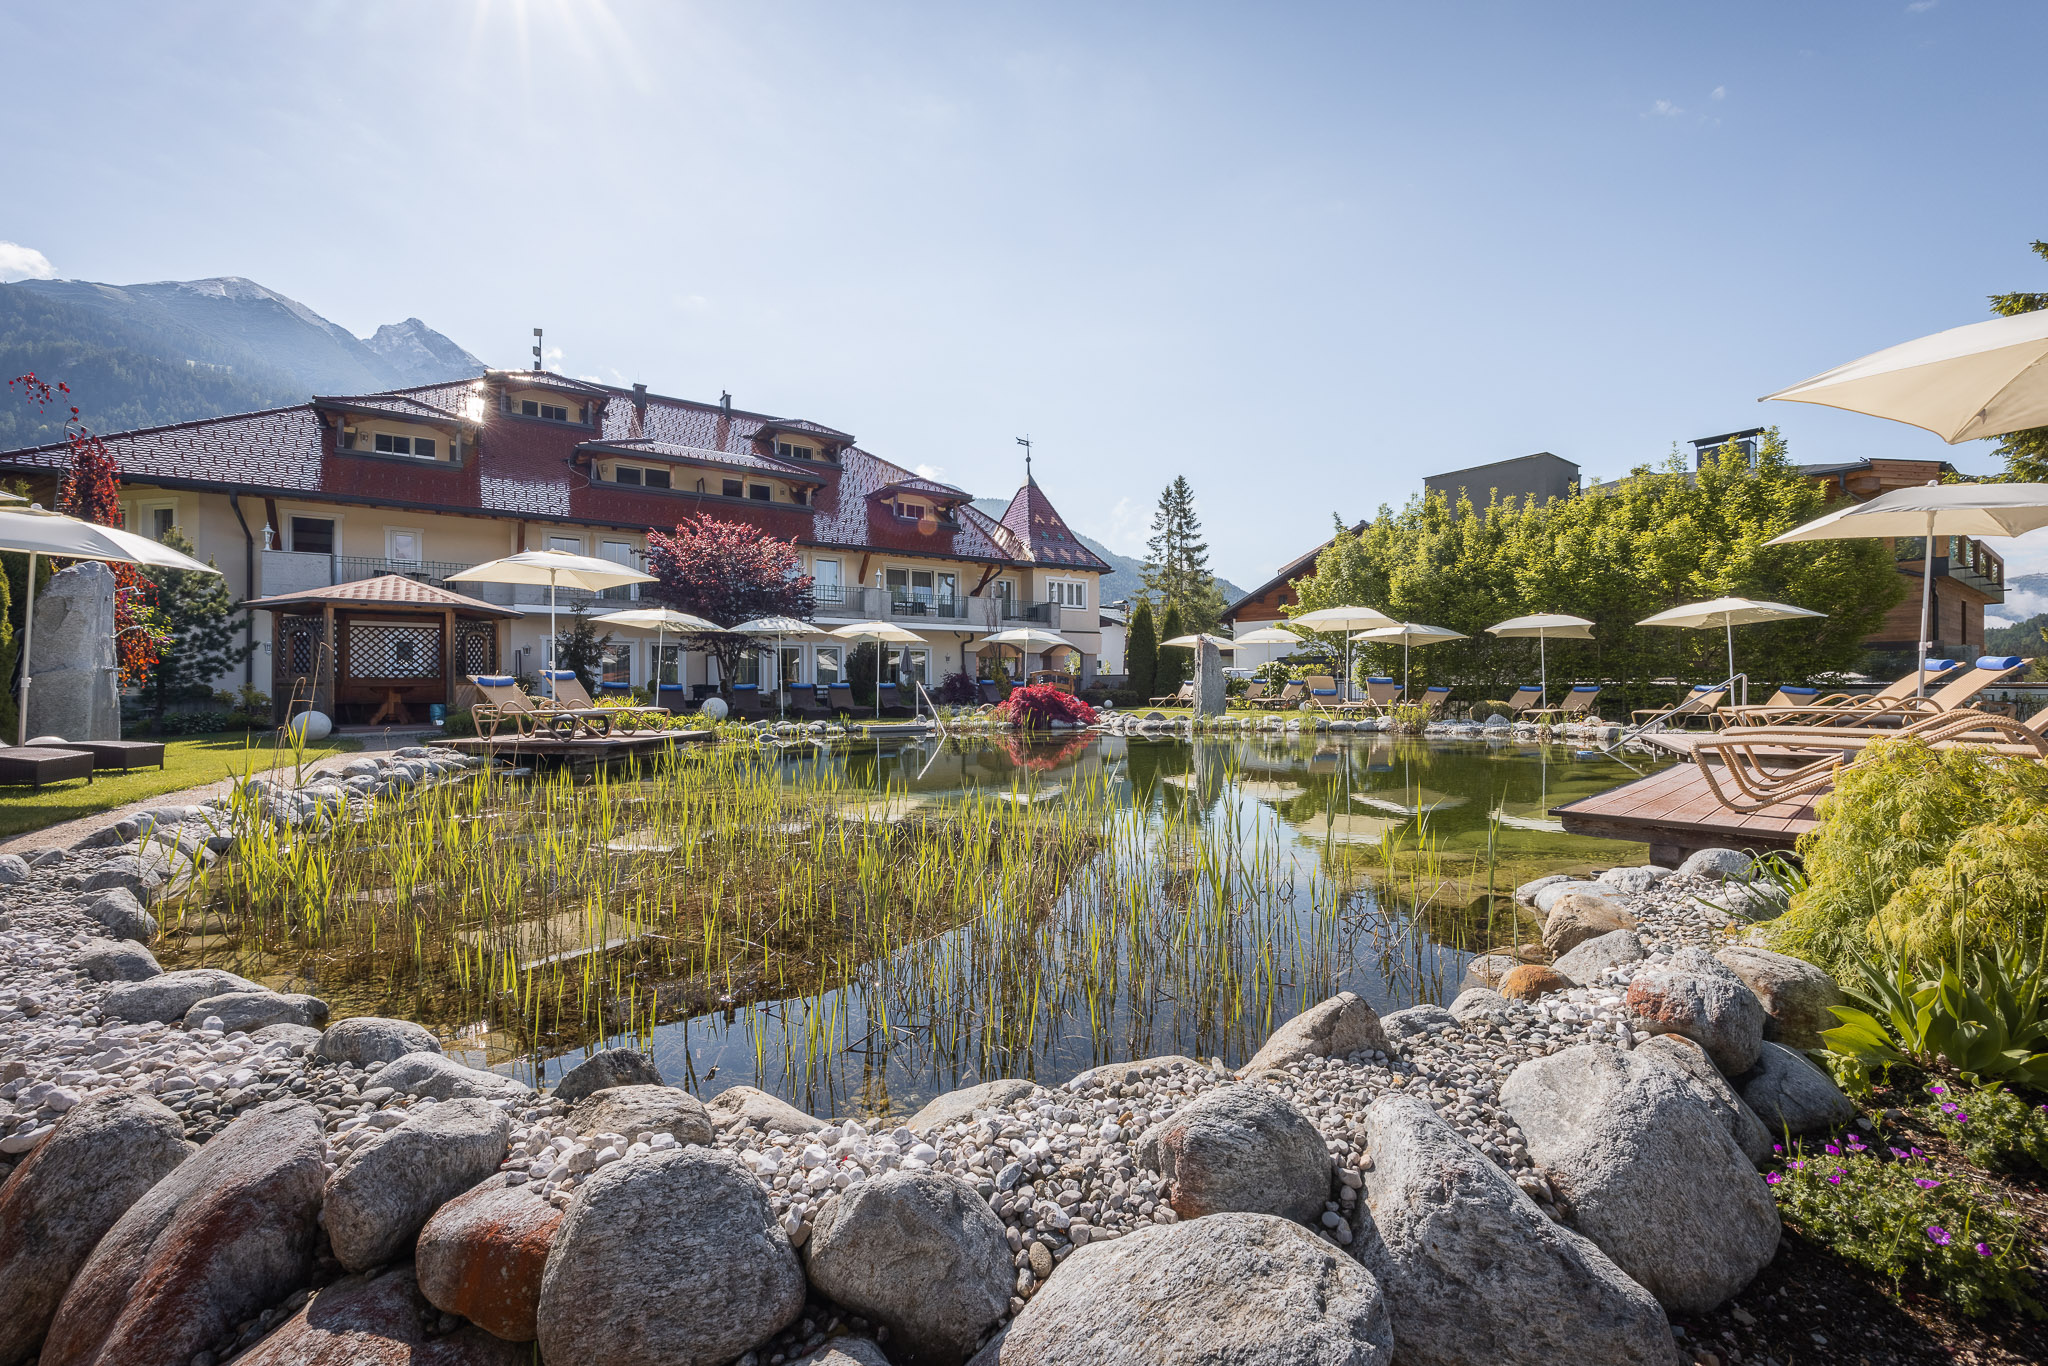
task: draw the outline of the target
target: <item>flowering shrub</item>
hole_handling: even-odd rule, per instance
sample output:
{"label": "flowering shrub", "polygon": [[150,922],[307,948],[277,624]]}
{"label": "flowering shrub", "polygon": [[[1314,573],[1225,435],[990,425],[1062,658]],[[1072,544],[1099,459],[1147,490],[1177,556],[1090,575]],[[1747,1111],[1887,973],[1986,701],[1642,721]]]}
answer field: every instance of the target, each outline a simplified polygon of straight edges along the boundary
{"label": "flowering shrub", "polygon": [[1970,1162],[1984,1168],[2014,1167],[2016,1158],[2028,1158],[2036,1165],[2048,1169],[2048,1105],[2032,1103],[2002,1089],[1959,1090],[1937,1082],[1927,1088],[1933,1099],[1915,1114],[1958,1146]]}
{"label": "flowering shrub", "polygon": [[1012,724],[1024,729],[1045,729],[1054,721],[1084,725],[1093,723],[1097,717],[1094,709],[1076,696],[1049,685],[1034,685],[1015,689],[998,710],[1001,715]]}
{"label": "flowering shrub", "polygon": [[1975,1316],[1994,1300],[2040,1315],[2043,1308],[2028,1294],[2030,1248],[2021,1240],[2024,1229],[2020,1212],[2004,1203],[1990,1205],[1940,1169],[1920,1149],[1874,1148],[1852,1134],[1814,1149],[1796,1142],[1780,1170],[1766,1174],[1787,1224],[1850,1261],[1902,1282],[1910,1274],[1922,1279],[1965,1312]]}

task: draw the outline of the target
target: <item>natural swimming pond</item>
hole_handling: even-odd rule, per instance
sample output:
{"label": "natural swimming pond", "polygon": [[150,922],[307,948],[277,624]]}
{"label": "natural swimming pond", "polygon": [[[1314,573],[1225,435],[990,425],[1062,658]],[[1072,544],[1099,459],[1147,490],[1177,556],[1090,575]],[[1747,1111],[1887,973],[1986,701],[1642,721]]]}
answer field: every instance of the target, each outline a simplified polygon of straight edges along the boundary
{"label": "natural swimming pond", "polygon": [[632,776],[474,780],[420,793],[406,809],[308,841],[258,830],[166,914],[166,965],[214,965],[327,999],[339,1014],[403,1015],[431,1025],[451,1050],[533,1081],[549,1080],[601,1041],[650,1047],[665,1077],[704,1093],[755,1084],[816,1113],[899,1113],[942,1091],[1001,1075],[1056,1082],[1099,1062],[1174,1053],[1239,1063],[1285,1018],[1339,990],[1355,990],[1383,1010],[1450,996],[1472,954],[1534,937],[1508,894],[1530,876],[1644,860],[1643,847],[1562,834],[1548,809],[1647,772],[1650,764],[1526,741],[1303,733],[1187,739],[1079,733],[1034,741],[1001,734],[688,749]]}

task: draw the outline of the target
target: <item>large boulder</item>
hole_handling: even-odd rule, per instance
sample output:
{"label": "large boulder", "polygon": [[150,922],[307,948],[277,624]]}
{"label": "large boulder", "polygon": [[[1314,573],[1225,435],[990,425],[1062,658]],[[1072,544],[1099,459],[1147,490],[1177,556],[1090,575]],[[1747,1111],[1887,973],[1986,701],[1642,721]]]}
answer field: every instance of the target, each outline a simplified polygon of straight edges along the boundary
{"label": "large boulder", "polygon": [[1535,1366],[1581,1366],[1586,1362],[1672,1366],[1676,1360],[1668,1320],[1652,1294],[1622,1272],[1592,1241],[1553,1222],[1499,1167],[1483,1156],[1419,1098],[1391,1093],[1376,1100],[1365,1113],[1374,1165],[1363,1173],[1368,1213],[1353,1251],[1378,1280],[1387,1300],[1401,1361],[1409,1366],[1461,1366],[1475,1362],[1512,1362]]}
{"label": "large boulder", "polygon": [[184,1161],[191,1150],[177,1114],[153,1099],[132,1093],[118,1092],[85,1099],[65,1113],[54,1129],[0,1187],[0,1366],[17,1366],[32,1358],[72,1278],[106,1233],[136,1200]]}
{"label": "large boulder", "polygon": [[1522,1130],[1530,1152],[1564,1205],[1571,1223],[1671,1311],[1702,1314],[1742,1289],[1775,1254],[1781,1232],[1775,1204],[1708,1093],[1672,1065],[1602,1045],[1579,1045],[1522,1063],[1502,1088],[1502,1103]]}
{"label": "large boulder", "polygon": [[1483,987],[1474,987],[1463,990],[1448,1008],[1451,1015],[1462,1024],[1491,1021],[1500,1022],[1512,1017],[1508,998],[1499,991]]}
{"label": "large boulder", "polygon": [[765,1131],[797,1135],[812,1133],[827,1127],[825,1122],[757,1088],[746,1086],[734,1086],[711,1097],[705,1104],[715,1126],[724,1129],[739,1124]]}
{"label": "large boulder", "polygon": [[323,1031],[312,1027],[288,1023],[280,1023],[261,1027],[251,1032],[250,1039],[263,1044],[284,1044],[293,1055],[302,1056],[315,1053]]}
{"label": "large boulder", "polygon": [[1806,1133],[1845,1125],[1856,1117],[1855,1105],[1827,1074],[1801,1054],[1777,1044],[1765,1042],[1756,1069],[1739,1080],[1742,1098],[1773,1135]]}
{"label": "large boulder", "polygon": [[358,1016],[336,1022],[323,1032],[318,1051],[320,1056],[331,1061],[349,1063],[359,1067],[375,1062],[390,1063],[408,1054],[441,1051],[439,1043],[430,1031],[413,1022],[369,1016]]}
{"label": "large boulder", "polygon": [[1324,1001],[1283,1023],[1240,1071],[1240,1076],[1252,1076],[1267,1068],[1281,1068],[1308,1057],[1345,1057],[1360,1051],[1388,1052],[1391,1047],[1375,1010],[1355,993],[1345,992]]}
{"label": "large boulder", "polygon": [[630,1048],[613,1048],[599,1051],[564,1074],[553,1090],[554,1098],[566,1102],[575,1102],[598,1090],[626,1086],[661,1086],[663,1079],[658,1069],[646,1054]]}
{"label": "large boulder", "polygon": [[1649,964],[1637,971],[1626,990],[1625,1005],[1637,1028],[1654,1034],[1677,1033],[1700,1044],[1725,1075],[1735,1076],[1755,1065],[1762,1040],[1764,1010],[1754,993],[1728,968],[1704,949],[1687,948],[1676,951],[1666,960]]}
{"label": "large boulder", "polygon": [[1737,1145],[1752,1162],[1761,1166],[1772,1152],[1772,1133],[1697,1043],[1679,1034],[1655,1035],[1635,1048],[1635,1054],[1676,1068],[1694,1080],[1709,1097]]}
{"label": "large boulder", "polygon": [[416,1271],[421,1292],[438,1309],[464,1317],[507,1342],[528,1342],[536,1336],[536,1312],[547,1259],[564,1213],[525,1184],[513,1185],[505,1176],[493,1176],[442,1206],[421,1230],[416,1246]]}
{"label": "large boulder", "polygon": [[159,928],[156,920],[144,907],[140,899],[126,887],[113,887],[98,891],[87,896],[81,904],[86,913],[101,924],[112,938],[147,944],[154,939]]}
{"label": "large boulder", "polygon": [[906,1366],[959,1366],[1005,1314],[1017,1278],[1003,1223],[967,1181],[946,1173],[892,1171],[856,1184],[822,1209],[804,1252],[810,1285],[836,1303],[889,1327],[891,1348]]}
{"label": "large boulder", "polygon": [[680,1148],[627,1157],[600,1168],[579,1188],[556,1235],[544,1274],[537,1318],[540,1351],[550,1366],[719,1366],[759,1345],[801,1315],[806,1291],[803,1271],[757,1180],[733,1156],[701,1148]]}
{"label": "large boulder", "polygon": [[906,1122],[906,1126],[919,1133],[935,1133],[948,1124],[967,1118],[979,1110],[1000,1108],[1028,1096],[1038,1089],[1035,1083],[1020,1079],[997,1079],[941,1094],[927,1103]]}
{"label": "large boulder", "polygon": [[[1477,956],[1469,961],[1459,984],[1461,990],[1477,988],[1496,989],[1509,972],[1522,963],[1519,958],[1504,952]],[[1382,1026],[1392,1032],[1388,1022],[1396,1012],[1382,1018]]]}
{"label": "large boulder", "polygon": [[867,1339],[848,1337],[837,1337],[829,1340],[815,1352],[798,1360],[792,1366],[891,1366],[890,1362],[877,1345]]}
{"label": "large boulder", "polygon": [[237,1366],[528,1366],[532,1350],[494,1337],[475,1324],[462,1324],[445,1333],[437,1331],[437,1317],[417,1286],[412,1265],[400,1264],[374,1274],[348,1276],[327,1286],[247,1353],[233,1358]]}
{"label": "large boulder", "polygon": [[1564,955],[1586,941],[1618,930],[1635,928],[1638,922],[1616,896],[1588,887],[1567,890],[1551,899],[1542,931],[1543,942],[1554,958]]}
{"label": "large boulder", "polygon": [[1332,1167],[1326,1143],[1312,1122],[1288,1100],[1258,1084],[1241,1084],[1208,1090],[1147,1130],[1139,1139],[1138,1158],[1163,1176],[1167,1201],[1182,1219],[1234,1212],[1271,1214],[1306,1224],[1317,1222],[1329,1197]]}
{"label": "large boulder", "polygon": [[78,959],[78,965],[94,981],[136,982],[162,975],[163,969],[147,947],[131,940],[99,938],[88,940]]}
{"label": "large boulder", "polygon": [[324,1190],[325,1223],[335,1257],[350,1271],[363,1271],[387,1261],[411,1247],[419,1231],[438,1208],[492,1174],[508,1153],[510,1126],[508,1118],[487,1100],[467,1098],[421,1106],[406,1120],[344,1156]]}
{"label": "large boulder", "polygon": [[1432,1003],[1423,1003],[1387,1014],[1380,1021],[1391,1044],[1396,1048],[1402,1043],[1423,1038],[1458,1026],[1458,1020],[1445,1007]]}
{"label": "large boulder", "polygon": [[1634,930],[1619,929],[1584,940],[1556,959],[1552,965],[1554,970],[1576,984],[1589,985],[1599,980],[1608,970],[1642,961],[1648,954]]}
{"label": "large boulder", "polygon": [[714,1129],[705,1106],[689,1093],[678,1088],[655,1085],[629,1085],[601,1089],[576,1102],[569,1111],[570,1122],[582,1133],[604,1132],[624,1135],[629,1141],[654,1132],[668,1132],[683,1144],[711,1144]]}
{"label": "large boulder", "polygon": [[219,1018],[225,1032],[251,1032],[274,1024],[292,1024],[311,1027],[324,1023],[329,1012],[327,1004],[319,998],[300,993],[281,993],[260,989],[233,991],[200,999],[185,1013],[184,1024],[188,1030],[200,1027],[210,1018]]}
{"label": "large boulder", "polygon": [[1656,865],[1611,868],[1596,878],[1597,884],[1627,894],[1641,894],[1649,891],[1673,874],[1673,870]]}
{"label": "large boulder", "polygon": [[168,860],[158,853],[149,854],[121,853],[105,859],[94,872],[87,877],[82,889],[86,893],[120,890],[130,893],[138,904],[146,908],[158,900],[169,872]]}
{"label": "large boulder", "polygon": [[376,1085],[392,1087],[397,1092],[437,1100],[477,1098],[525,1099],[531,1095],[530,1089],[515,1079],[497,1073],[470,1068],[436,1051],[411,1053],[387,1064],[376,1073]]}
{"label": "large boulder", "polygon": [[1728,848],[1708,848],[1696,851],[1682,862],[1676,871],[1676,876],[1704,878],[1719,881],[1749,878],[1755,862],[1749,855]]}
{"label": "large boulder", "polygon": [[1584,881],[1575,875],[1569,874],[1557,874],[1544,876],[1518,886],[1513,893],[1513,899],[1519,904],[1526,907],[1535,907],[1538,894],[1553,886]]}
{"label": "large boulder", "polygon": [[1501,981],[1498,992],[1504,999],[1528,1002],[1537,1000],[1543,995],[1569,990],[1573,985],[1573,981],[1552,967],[1540,964],[1522,964],[1510,971]]}
{"label": "large boulder", "polygon": [[200,968],[167,972],[142,980],[123,982],[110,989],[102,1003],[102,1010],[112,1018],[136,1023],[181,1021],[192,1006],[202,999],[232,991],[263,991],[259,984],[220,969]]}
{"label": "large boulder", "polygon": [[1147,1226],[1114,1241],[1092,1242],[1073,1252],[998,1338],[974,1358],[971,1366],[1377,1366],[1393,1362],[1395,1346],[1385,1297],[1375,1277],[1350,1256],[1286,1220],[1259,1214],[1226,1214],[1196,1221]]}
{"label": "large boulder", "polygon": [[42,1366],[187,1366],[195,1355],[234,1335],[240,1325],[311,1278],[326,1150],[319,1111],[302,1101],[275,1101],[246,1112],[138,1199],[104,1236],[73,1281],[56,1313],[38,1361]]}
{"label": "large boulder", "polygon": [[1758,999],[1765,1013],[1763,1038],[1801,1051],[1825,1046],[1820,1033],[1841,1024],[1830,1008],[1846,1004],[1842,991],[1823,969],[1802,960],[1755,946],[1733,945],[1716,950],[1715,956],[1739,978]]}

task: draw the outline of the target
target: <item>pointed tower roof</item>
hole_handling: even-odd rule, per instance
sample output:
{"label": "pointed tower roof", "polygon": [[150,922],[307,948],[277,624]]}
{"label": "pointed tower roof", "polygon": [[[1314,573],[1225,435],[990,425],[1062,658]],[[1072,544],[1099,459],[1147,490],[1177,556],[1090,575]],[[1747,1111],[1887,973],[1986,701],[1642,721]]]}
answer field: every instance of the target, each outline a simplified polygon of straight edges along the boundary
{"label": "pointed tower roof", "polygon": [[1013,497],[1000,520],[1020,558],[1041,564],[1060,565],[1110,574],[1114,569],[1079,541],[1032,477],[1028,473],[1026,481]]}

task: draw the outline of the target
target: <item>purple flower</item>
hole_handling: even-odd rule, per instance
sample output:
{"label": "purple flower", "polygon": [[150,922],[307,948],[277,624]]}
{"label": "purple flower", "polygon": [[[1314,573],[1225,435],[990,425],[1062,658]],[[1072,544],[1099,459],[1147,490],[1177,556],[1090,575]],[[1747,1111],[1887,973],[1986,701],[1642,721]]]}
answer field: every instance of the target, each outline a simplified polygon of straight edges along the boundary
{"label": "purple flower", "polygon": [[1791,1169],[1796,1170],[1803,1170],[1804,1163],[1796,1160],[1788,1164]]}
{"label": "purple flower", "polygon": [[1829,1155],[1839,1156],[1841,1152],[1840,1148],[1832,1143],[1828,1143],[1825,1147],[1824,1151]]}
{"label": "purple flower", "polygon": [[1786,1178],[1780,1173],[1774,1172],[1766,1175],[1765,1179],[1768,1184],[1775,1185],[1780,1183]]}
{"label": "purple flower", "polygon": [[1992,1251],[1988,1245],[1982,1242],[1978,1242],[1975,1246],[1975,1251],[1981,1256],[1987,1257],[1992,1255]]}
{"label": "purple flower", "polygon": [[1910,1155],[1907,1152],[1892,1146],[1889,1150],[1894,1158],[1903,1160]]}
{"label": "purple flower", "polygon": [[1949,1246],[1952,1241],[1951,1235],[1939,1225],[1928,1225],[1925,1231],[1927,1236],[1938,1246]]}
{"label": "purple flower", "polygon": [[1968,1114],[1960,1111],[1957,1115],[1957,1120],[1959,1124],[1966,1124],[1971,1121]]}
{"label": "purple flower", "polygon": [[1932,1084],[1928,1089],[1931,1094],[1938,1095],[1946,1094],[1946,1088],[1939,1084]]}
{"label": "purple flower", "polygon": [[1838,1170],[1828,1177],[1829,1183],[1835,1185],[1841,1184],[1842,1178],[1841,1169],[1836,1169]]}
{"label": "purple flower", "polygon": [[1955,1103],[1943,1102],[1940,1107],[1945,1114],[1953,1115],[1958,1112],[1958,1107]]}
{"label": "purple flower", "polygon": [[1914,1184],[1921,1189],[1930,1190],[1940,1187],[1942,1183],[1939,1181],[1926,1178],[1916,1178]]}
{"label": "purple flower", "polygon": [[[1782,1145],[1778,1144],[1772,1144],[1772,1151],[1777,1154],[1782,1154],[1784,1150]],[[2043,1109],[2048,1109],[2048,1106],[2044,1106]]]}

